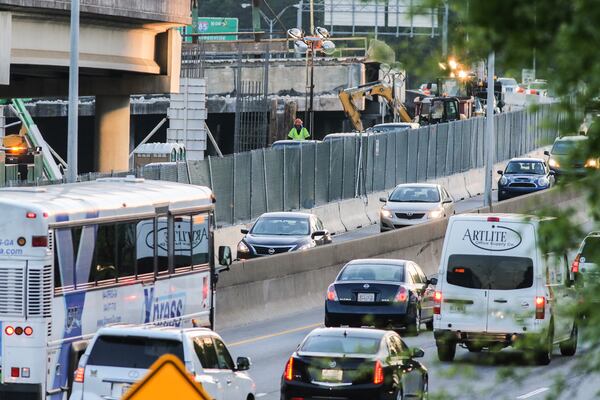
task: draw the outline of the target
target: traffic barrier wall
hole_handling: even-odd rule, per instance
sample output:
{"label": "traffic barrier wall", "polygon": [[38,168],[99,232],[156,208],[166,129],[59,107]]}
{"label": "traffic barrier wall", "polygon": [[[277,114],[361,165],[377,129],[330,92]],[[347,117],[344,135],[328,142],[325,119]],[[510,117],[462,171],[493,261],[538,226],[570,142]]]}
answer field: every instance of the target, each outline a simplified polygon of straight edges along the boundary
{"label": "traffic barrier wall", "polygon": [[[222,273],[219,279],[216,304],[217,314],[217,329],[275,317],[293,310],[299,311],[323,304],[326,289],[344,264],[353,259],[362,258],[394,258],[409,259],[418,263],[429,276],[437,271],[448,220],[443,219],[425,224],[351,241],[319,247],[302,252],[301,256],[297,253],[292,253],[245,261],[233,264],[230,271]],[[546,205],[551,205],[560,207],[573,206],[583,209],[582,200],[576,193],[551,190],[517,198],[493,205],[493,212],[511,212],[526,213]],[[489,208],[482,208],[476,212],[489,212]]]}
{"label": "traffic barrier wall", "polygon": [[333,233],[341,233],[346,232],[346,228],[341,219],[340,212],[340,207],[338,202],[334,202],[322,206],[316,207],[311,210],[312,213],[321,219],[326,229]]}
{"label": "traffic barrier wall", "polygon": [[339,203],[340,217],[347,231],[353,230],[372,224],[367,214],[365,201],[362,197],[356,199],[344,200]]}

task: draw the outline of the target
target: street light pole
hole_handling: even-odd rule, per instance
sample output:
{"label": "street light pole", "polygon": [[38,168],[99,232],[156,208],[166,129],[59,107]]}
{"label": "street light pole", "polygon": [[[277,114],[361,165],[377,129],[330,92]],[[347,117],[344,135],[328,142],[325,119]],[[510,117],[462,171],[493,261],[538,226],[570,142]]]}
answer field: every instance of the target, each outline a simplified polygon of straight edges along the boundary
{"label": "street light pole", "polygon": [[495,54],[492,50],[488,57],[487,102],[486,119],[485,142],[485,186],[484,207],[490,207],[490,212],[492,209],[492,192],[493,168],[495,147],[494,128],[494,85],[495,63]]}
{"label": "street light pole", "polygon": [[311,135],[314,135],[314,78],[314,43],[316,42],[311,42],[311,71],[310,94],[310,100],[309,131]]}
{"label": "street light pole", "polygon": [[69,97],[68,120],[68,137],[67,162],[68,166],[67,171],[67,181],[70,183],[76,182],[78,173],[78,160],[77,158],[78,144],[78,73],[79,65],[78,61],[79,51],[79,0],[71,0],[70,33],[70,56],[69,79]]}

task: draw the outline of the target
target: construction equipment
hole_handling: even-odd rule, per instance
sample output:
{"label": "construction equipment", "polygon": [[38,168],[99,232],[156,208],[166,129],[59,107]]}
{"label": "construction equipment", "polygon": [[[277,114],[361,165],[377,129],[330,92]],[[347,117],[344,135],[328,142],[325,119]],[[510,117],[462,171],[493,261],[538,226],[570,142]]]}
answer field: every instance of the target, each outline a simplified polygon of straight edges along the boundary
{"label": "construction equipment", "polygon": [[345,114],[350,120],[355,130],[361,132],[365,130],[361,118],[361,114],[357,102],[365,98],[372,100],[374,96],[380,96],[384,98],[389,106],[394,111],[394,121],[398,121],[398,117],[404,122],[413,122],[404,105],[399,100],[395,98],[393,88],[381,81],[377,81],[355,87],[342,90],[339,94],[339,98],[342,104]]}
{"label": "construction equipment", "polygon": [[460,99],[456,97],[426,97],[422,99],[415,99],[416,112],[415,122],[417,122],[422,126],[443,123],[471,118],[473,105],[473,99]]}

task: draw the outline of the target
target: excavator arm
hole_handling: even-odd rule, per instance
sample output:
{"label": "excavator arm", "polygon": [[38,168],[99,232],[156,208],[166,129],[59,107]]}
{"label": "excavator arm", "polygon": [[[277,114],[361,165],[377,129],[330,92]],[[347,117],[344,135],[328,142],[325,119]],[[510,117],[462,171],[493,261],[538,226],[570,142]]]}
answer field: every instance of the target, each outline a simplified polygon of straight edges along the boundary
{"label": "excavator arm", "polygon": [[360,111],[356,104],[360,100],[364,97],[370,98],[375,95],[384,97],[388,104],[393,111],[395,115],[399,115],[403,122],[413,122],[408,113],[404,105],[396,100],[393,95],[393,91],[391,87],[379,81],[355,87],[346,89],[339,93],[339,97],[345,113],[350,120],[355,130],[362,132],[364,129],[360,116]]}

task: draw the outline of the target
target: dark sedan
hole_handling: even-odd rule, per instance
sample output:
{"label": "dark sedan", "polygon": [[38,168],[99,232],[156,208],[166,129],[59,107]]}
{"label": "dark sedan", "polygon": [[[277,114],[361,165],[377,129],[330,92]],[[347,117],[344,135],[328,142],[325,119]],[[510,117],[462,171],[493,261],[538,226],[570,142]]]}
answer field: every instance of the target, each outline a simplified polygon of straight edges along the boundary
{"label": "dark sedan", "polygon": [[278,212],[262,214],[249,231],[242,228],[241,232],[246,235],[239,243],[237,249],[237,259],[248,259],[293,251],[304,250],[320,245],[329,244],[332,240],[330,232],[324,228],[323,224],[319,218],[311,214],[296,212]]}
{"label": "dark sedan", "polygon": [[325,327],[346,326],[372,326],[378,328],[391,328],[397,330],[408,330],[411,334],[418,335],[421,323],[425,323],[428,329],[433,329],[433,312],[435,279],[429,280],[418,265],[411,261],[387,259],[367,259],[352,261],[344,266],[333,283],[328,288],[325,306]]}
{"label": "dark sedan", "polygon": [[555,181],[554,172],[550,170],[542,159],[524,158],[511,159],[504,170],[497,173],[502,176],[498,182],[498,200],[500,201],[521,195],[548,189],[553,186]]}
{"label": "dark sedan", "polygon": [[281,387],[281,400],[299,399],[394,400],[407,398],[426,399],[428,391],[428,374],[426,368],[413,358],[424,357],[423,349],[409,349],[397,333],[390,331],[349,328],[320,328],[314,330],[302,341],[297,350],[290,358],[285,367]]}

